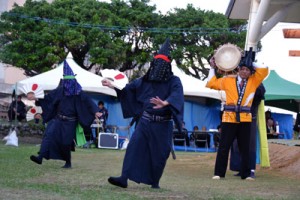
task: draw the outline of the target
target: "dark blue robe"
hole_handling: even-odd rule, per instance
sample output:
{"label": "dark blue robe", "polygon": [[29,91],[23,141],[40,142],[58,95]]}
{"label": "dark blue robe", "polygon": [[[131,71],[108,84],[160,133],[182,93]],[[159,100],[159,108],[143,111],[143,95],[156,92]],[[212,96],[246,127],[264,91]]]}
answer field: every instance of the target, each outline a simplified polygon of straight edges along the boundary
{"label": "dark blue robe", "polygon": [[[70,151],[75,139],[77,122],[84,126],[90,126],[95,118],[95,114],[98,109],[95,103],[82,91],[79,95],[67,96],[63,95],[63,88],[59,87],[51,92],[42,99],[38,100],[37,104],[41,106],[43,111],[42,115],[45,123],[48,123],[47,127],[45,131],[45,136],[42,142],[41,146],[40,155],[47,159],[55,159],[66,160],[70,159]],[[58,117],[58,114],[69,117],[77,118],[77,120],[64,120]]]}
{"label": "dark blue robe", "polygon": [[[142,183],[151,185],[159,182],[163,172],[172,147],[172,139],[173,121],[156,122],[150,121],[141,117],[131,138],[127,148],[123,163],[122,176],[138,183]],[[146,111],[149,113],[163,116],[168,115],[172,115],[174,120],[178,123],[182,124],[183,114],[184,98],[182,85],[180,79],[173,75],[168,82],[151,82],[143,80],[143,78],[138,79],[126,85],[124,89],[120,90],[116,90],[119,99],[121,103],[123,114],[125,118],[131,117],[135,117]],[[157,96],[161,98],[160,99],[168,101],[170,105],[160,109],[153,109],[154,104],[150,104],[150,98]]]}

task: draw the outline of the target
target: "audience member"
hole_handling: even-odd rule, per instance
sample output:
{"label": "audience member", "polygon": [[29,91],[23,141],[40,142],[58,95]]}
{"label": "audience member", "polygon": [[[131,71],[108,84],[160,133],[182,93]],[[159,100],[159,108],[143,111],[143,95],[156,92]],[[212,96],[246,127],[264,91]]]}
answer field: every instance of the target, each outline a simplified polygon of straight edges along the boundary
{"label": "audience member", "polygon": [[42,116],[41,113],[36,113],[34,116],[34,120],[35,124],[39,124],[40,120],[42,120]]}
{"label": "audience member", "polygon": [[15,100],[13,100],[9,107],[8,114],[9,121],[13,121],[17,116],[17,120],[20,122],[26,118],[26,106],[22,100],[20,99],[23,97],[19,96],[17,97],[17,101]]}
{"label": "audience member", "polygon": [[102,101],[98,101],[98,112],[99,112],[101,116],[94,120],[93,125],[96,125],[96,128],[95,126],[91,128],[89,127],[83,127],[86,137],[89,137],[90,143],[90,144],[93,143],[97,146],[96,147],[98,146],[98,142],[97,137],[98,139],[99,132],[106,132],[108,131],[107,128],[108,110],[104,107],[104,102]]}
{"label": "audience member", "polygon": [[188,135],[188,131],[185,127],[185,122],[182,122],[182,131],[180,132],[176,124],[174,124],[173,135],[174,145],[185,146],[190,146],[190,143]]}
{"label": "audience member", "polygon": [[108,110],[104,107],[104,103],[103,101],[99,101],[98,104],[98,108],[99,108],[98,112],[101,113],[101,116],[97,118],[101,121],[103,128],[104,132],[106,131],[106,127],[108,116]]}
{"label": "audience member", "polygon": [[195,132],[199,131],[199,127],[197,125],[193,127],[193,131],[189,137],[191,143],[192,141],[194,144],[195,140]]}
{"label": "audience member", "polygon": [[293,128],[294,132],[294,139],[300,139],[299,130],[300,132],[300,113],[297,113],[297,114],[294,126]]}
{"label": "audience member", "polygon": [[195,145],[198,147],[205,147],[210,148],[210,135],[207,131],[207,130],[206,126],[202,126],[201,131],[195,132]]}
{"label": "audience member", "polygon": [[270,110],[269,110],[265,112],[266,124],[267,138],[269,139],[273,138],[277,138],[279,136],[275,133],[277,133],[276,127],[276,123],[273,117],[272,118],[272,114]]}

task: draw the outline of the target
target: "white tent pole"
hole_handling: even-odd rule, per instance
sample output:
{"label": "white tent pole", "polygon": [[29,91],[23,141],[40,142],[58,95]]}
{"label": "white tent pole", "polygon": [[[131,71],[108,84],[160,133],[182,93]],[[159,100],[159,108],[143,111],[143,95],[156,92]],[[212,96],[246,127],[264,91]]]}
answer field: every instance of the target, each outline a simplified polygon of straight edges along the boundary
{"label": "white tent pole", "polygon": [[249,50],[250,47],[253,47],[253,50],[256,51],[257,47],[258,39],[258,35],[259,37],[261,29],[265,16],[265,15],[269,7],[270,1],[271,0],[260,0],[262,1],[256,0],[252,0],[250,6],[249,20],[248,25],[248,29],[245,46],[245,50]]}
{"label": "white tent pole", "polygon": [[18,96],[17,93],[17,88],[18,82],[16,82],[16,84],[14,85],[16,85],[15,89],[14,98],[16,102],[16,103],[15,107],[16,105],[15,110],[16,108],[15,115],[15,120],[14,121],[16,125],[17,121],[17,108],[18,104],[17,97]]}

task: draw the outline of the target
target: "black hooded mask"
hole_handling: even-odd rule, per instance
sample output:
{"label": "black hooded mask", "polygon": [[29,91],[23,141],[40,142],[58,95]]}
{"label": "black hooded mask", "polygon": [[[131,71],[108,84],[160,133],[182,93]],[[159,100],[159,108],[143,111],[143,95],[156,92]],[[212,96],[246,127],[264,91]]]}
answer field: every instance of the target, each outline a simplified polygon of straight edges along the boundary
{"label": "black hooded mask", "polygon": [[150,65],[150,67],[145,76],[144,77],[145,80],[159,82],[163,82],[168,81],[173,74],[171,67],[170,50],[170,44],[169,39],[166,39],[166,40],[159,50],[158,54],[155,55],[153,60]]}

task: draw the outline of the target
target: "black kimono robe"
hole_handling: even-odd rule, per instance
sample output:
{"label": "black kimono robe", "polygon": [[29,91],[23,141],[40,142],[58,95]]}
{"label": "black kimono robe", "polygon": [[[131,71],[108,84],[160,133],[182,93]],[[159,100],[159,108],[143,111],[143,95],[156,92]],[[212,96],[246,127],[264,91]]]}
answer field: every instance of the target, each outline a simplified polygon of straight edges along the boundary
{"label": "black kimono robe", "polygon": [[[150,121],[142,117],[141,117],[131,138],[127,148],[123,163],[122,175],[133,181],[151,185],[159,182],[164,169],[172,147],[172,138],[173,124],[171,120],[162,122]],[[183,109],[184,103],[183,88],[180,79],[173,75],[167,82],[152,82],[143,80],[143,78],[138,79],[126,85],[124,89],[120,90],[116,89],[118,97],[121,103],[124,118],[140,116],[145,111],[151,114],[163,116],[168,115],[172,115],[175,122],[181,125],[177,127],[181,127],[183,116]],[[159,109],[153,109],[154,105],[150,103],[150,98],[157,96],[163,100],[168,101],[170,105]]]}
{"label": "black kimono robe", "polygon": [[[83,126],[89,127],[92,123],[95,118],[95,114],[98,110],[96,105],[89,96],[82,92],[78,95],[68,96],[63,95],[63,87],[60,87],[50,92],[44,99],[38,99],[37,105],[41,106],[43,111],[42,116],[45,123],[49,122],[47,127],[45,131],[45,138],[43,139],[40,152],[44,158],[49,159],[55,159],[66,160],[70,159],[70,152],[73,141],[76,135],[76,127],[78,122]],[[76,119],[74,120],[65,120],[58,116],[64,116]]]}

